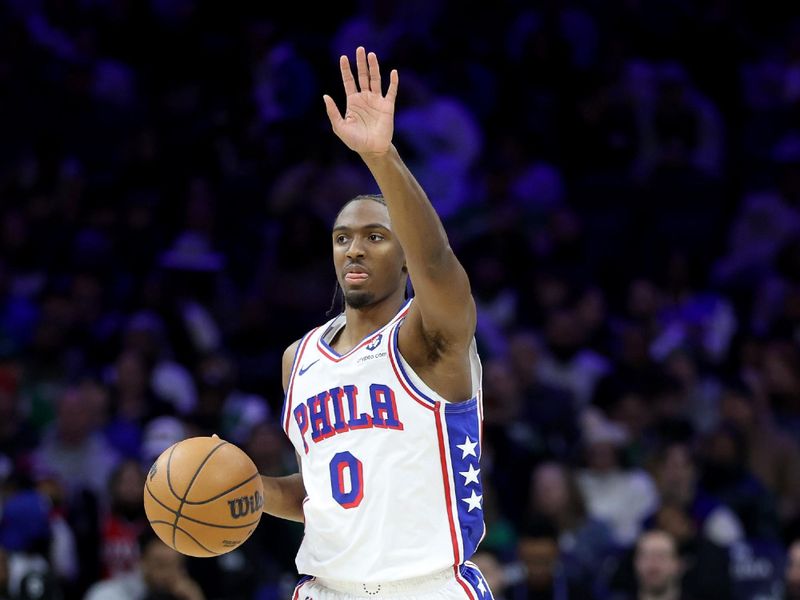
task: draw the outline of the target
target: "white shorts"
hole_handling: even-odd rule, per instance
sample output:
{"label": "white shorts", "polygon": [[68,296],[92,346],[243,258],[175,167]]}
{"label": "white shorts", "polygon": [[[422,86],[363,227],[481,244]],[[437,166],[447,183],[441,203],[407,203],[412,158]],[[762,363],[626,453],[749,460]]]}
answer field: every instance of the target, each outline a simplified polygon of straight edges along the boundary
{"label": "white shorts", "polygon": [[380,583],[368,583],[346,582],[306,576],[300,579],[293,593],[291,600],[379,600],[385,598],[396,600],[494,600],[483,575],[474,563],[467,561],[455,569],[451,567],[440,572],[418,578]]}

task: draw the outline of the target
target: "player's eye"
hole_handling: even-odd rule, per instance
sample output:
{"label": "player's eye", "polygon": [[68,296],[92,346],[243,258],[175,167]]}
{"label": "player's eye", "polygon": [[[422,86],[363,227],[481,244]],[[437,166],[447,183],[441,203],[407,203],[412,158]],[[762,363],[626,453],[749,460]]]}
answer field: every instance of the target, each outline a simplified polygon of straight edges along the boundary
{"label": "player's eye", "polygon": [[336,236],[335,240],[337,244],[341,244],[345,243],[347,239],[345,235],[340,235]]}
{"label": "player's eye", "polygon": [[383,240],[384,238],[385,237],[380,234],[376,233],[372,233],[369,237],[370,241],[376,242],[379,241]]}

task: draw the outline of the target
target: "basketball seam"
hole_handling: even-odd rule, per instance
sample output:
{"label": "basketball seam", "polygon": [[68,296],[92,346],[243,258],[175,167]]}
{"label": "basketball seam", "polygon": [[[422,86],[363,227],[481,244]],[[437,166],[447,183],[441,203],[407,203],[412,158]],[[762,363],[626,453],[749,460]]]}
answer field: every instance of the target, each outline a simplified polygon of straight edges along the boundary
{"label": "basketball seam", "polygon": [[[182,518],[198,524],[205,525],[218,528],[233,529],[243,528],[258,524],[260,521],[260,516],[258,520],[246,524],[238,525],[221,525],[214,523],[210,523],[180,514]],[[176,510],[169,507],[156,497],[150,489],[149,484],[145,484],[145,488],[152,498],[157,503],[166,510],[174,515],[179,514]]]}
{"label": "basketball seam", "polygon": [[[212,449],[205,457],[196,470],[185,491],[183,498],[179,498],[181,503],[177,511],[173,525],[172,546],[177,549],[176,538],[177,524],[182,515],[181,514],[182,508],[194,482],[202,469],[216,451],[220,448],[227,444],[227,442],[223,441]],[[170,463],[172,456],[171,452],[168,462],[167,473],[169,479],[170,467]]]}
{"label": "basketball seam", "polygon": [[195,505],[204,504],[215,500],[220,498],[229,493],[248,483],[261,475],[257,472],[247,479],[238,484],[231,488],[215,496],[201,501],[190,501],[186,500],[184,504],[191,505]]}
{"label": "basketball seam", "polygon": [[166,477],[169,490],[174,495],[177,500],[181,500],[180,496],[176,493],[172,485],[171,480],[171,473],[170,469],[172,456],[178,444],[174,444],[171,449],[168,457],[167,464],[167,468]]}
{"label": "basketball seam", "polygon": [[[170,523],[167,521],[158,520],[156,521],[151,521],[152,524],[159,524],[172,525],[173,529],[173,539],[175,535],[175,531],[178,530],[183,533],[193,541],[201,548],[205,551],[216,556],[221,554],[211,550],[207,548],[202,544],[193,536],[187,531],[180,527],[178,527],[174,524]],[[173,540],[173,548],[175,545],[174,538]]]}

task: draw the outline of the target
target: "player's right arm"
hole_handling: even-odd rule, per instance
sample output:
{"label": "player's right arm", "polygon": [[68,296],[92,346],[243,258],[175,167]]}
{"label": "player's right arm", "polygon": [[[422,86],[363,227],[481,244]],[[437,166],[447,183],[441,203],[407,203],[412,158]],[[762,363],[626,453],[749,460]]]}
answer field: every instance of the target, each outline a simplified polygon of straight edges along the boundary
{"label": "player's right arm", "polygon": [[[283,477],[277,477],[261,476],[265,495],[263,512],[278,517],[299,522],[305,521],[302,507],[306,494],[301,473],[298,473]],[[300,339],[286,348],[282,360],[282,375],[284,394],[287,389],[295,354],[300,341]]]}

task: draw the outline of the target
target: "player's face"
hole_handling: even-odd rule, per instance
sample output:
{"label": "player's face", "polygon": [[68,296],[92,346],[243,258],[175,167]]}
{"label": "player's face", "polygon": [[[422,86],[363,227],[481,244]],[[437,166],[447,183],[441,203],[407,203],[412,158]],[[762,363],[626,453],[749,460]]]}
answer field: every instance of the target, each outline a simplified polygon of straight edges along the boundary
{"label": "player's face", "polygon": [[384,299],[405,285],[404,256],[403,251],[392,231],[387,208],[374,200],[357,200],[346,205],[335,222],[332,234],[334,263],[338,281],[343,290],[347,305],[353,308],[362,308]]}

